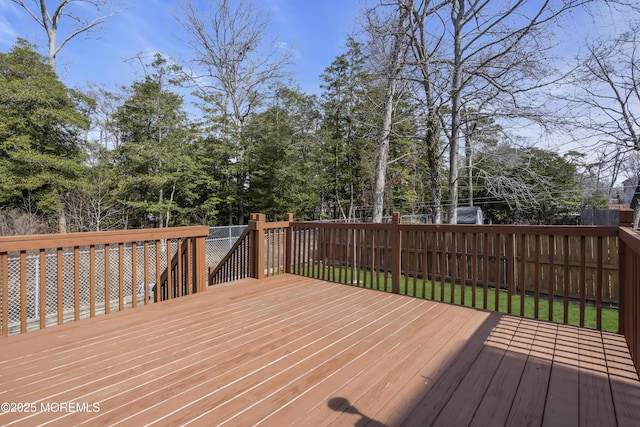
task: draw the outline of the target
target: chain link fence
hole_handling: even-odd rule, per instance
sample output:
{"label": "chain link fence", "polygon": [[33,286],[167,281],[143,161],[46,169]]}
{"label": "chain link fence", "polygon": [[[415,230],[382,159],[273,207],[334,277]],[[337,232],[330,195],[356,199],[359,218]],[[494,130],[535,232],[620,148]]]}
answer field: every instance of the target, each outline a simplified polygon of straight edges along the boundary
{"label": "chain link fence", "polygon": [[[111,246],[106,251],[104,244],[94,247],[94,283],[95,315],[102,315],[108,311],[112,312],[131,307],[134,285],[137,305],[144,305],[145,285],[149,288],[149,302],[154,302],[153,293],[156,279],[166,268],[169,259],[174,256],[177,250],[177,240],[163,241],[157,251],[154,242],[149,243],[146,254],[148,260],[145,280],[145,246],[136,244],[134,252],[133,245]],[[39,329],[42,315],[47,327],[57,324],[61,312],[62,323],[74,320],[75,298],[75,254],[73,248],[66,248],[59,259],[56,250],[41,254],[31,252],[24,256],[24,278],[26,282],[26,301],[25,308],[27,323],[27,330]],[[9,256],[7,264],[7,321],[8,335],[20,333],[20,324],[23,311],[20,298],[22,261],[20,256]],[[246,228],[246,226],[231,226],[227,227],[212,227],[205,244],[205,259],[207,267],[217,265]],[[78,260],[80,318],[90,317],[91,291],[90,287],[91,277],[90,265],[91,253],[87,247],[78,251]],[[45,256],[44,263],[46,274],[41,274],[40,256]],[[62,282],[62,296],[58,299],[58,279]],[[41,292],[45,293],[45,305],[40,307]],[[170,246],[170,257],[167,256],[167,246]],[[2,308],[0,304],[0,319],[2,319]],[[0,302],[2,297],[2,289],[0,285]],[[135,265],[135,281],[132,273]],[[0,278],[3,272],[0,264]],[[42,276],[45,280],[41,286]],[[122,299],[123,307],[119,306]]]}
{"label": "chain link fence", "polygon": [[211,226],[209,235],[205,243],[206,249],[206,266],[216,266],[233,246],[237,240],[247,227],[246,224],[242,226],[234,226],[212,227]]}

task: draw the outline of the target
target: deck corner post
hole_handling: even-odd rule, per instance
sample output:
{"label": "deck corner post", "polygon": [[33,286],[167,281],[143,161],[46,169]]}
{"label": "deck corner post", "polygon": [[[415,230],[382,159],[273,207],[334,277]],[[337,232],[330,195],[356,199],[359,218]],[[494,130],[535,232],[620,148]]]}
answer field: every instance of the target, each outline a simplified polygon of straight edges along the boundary
{"label": "deck corner post", "polygon": [[401,257],[402,253],[401,248],[401,232],[399,228],[401,218],[399,212],[394,212],[392,218],[392,257],[391,264],[392,286],[392,293],[396,294],[400,293]]}
{"label": "deck corner post", "polygon": [[259,213],[255,213],[250,215],[249,225],[253,231],[253,245],[252,252],[250,255],[252,260],[251,265],[253,266],[251,275],[253,278],[260,279],[264,278],[264,253],[265,249],[264,234],[264,229],[267,215]]}
{"label": "deck corner post", "polygon": [[285,217],[285,221],[288,222],[288,226],[285,229],[285,244],[284,253],[285,273],[289,274],[292,272],[293,246],[293,240],[292,223],[294,219],[293,213],[287,213]]}
{"label": "deck corner post", "polygon": [[618,212],[619,221],[619,226],[622,227],[626,227],[633,228],[634,224],[633,217],[633,210],[631,209],[620,209]]}
{"label": "deck corner post", "polygon": [[619,235],[623,231],[622,227],[619,227],[618,232],[618,264],[619,262],[618,275],[618,333],[626,336],[625,331],[625,318],[626,312],[625,308],[627,281],[626,268],[627,270],[626,244]]}

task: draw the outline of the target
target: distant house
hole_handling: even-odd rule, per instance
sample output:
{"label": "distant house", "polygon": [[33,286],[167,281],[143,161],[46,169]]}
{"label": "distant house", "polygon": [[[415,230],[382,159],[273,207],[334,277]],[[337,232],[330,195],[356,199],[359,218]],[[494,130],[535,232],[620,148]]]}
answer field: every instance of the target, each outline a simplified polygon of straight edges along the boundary
{"label": "distant house", "polygon": [[621,196],[621,204],[630,204],[636,189],[637,183],[637,177],[633,177],[625,180],[622,184],[623,186],[623,192]]}
{"label": "distant house", "polygon": [[484,219],[482,209],[479,207],[471,206],[473,207],[461,207],[457,208],[457,224],[484,224]]}

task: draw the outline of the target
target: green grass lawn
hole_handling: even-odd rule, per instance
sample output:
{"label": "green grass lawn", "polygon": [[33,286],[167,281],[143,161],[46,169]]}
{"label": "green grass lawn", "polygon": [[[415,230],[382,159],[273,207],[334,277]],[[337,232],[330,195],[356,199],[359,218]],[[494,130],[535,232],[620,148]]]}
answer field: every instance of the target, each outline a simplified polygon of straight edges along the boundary
{"label": "green grass lawn", "polygon": [[[439,280],[432,284],[431,280],[418,278],[415,283],[412,277],[407,280],[401,276],[400,285],[400,294],[483,309],[508,313],[508,293],[504,290],[498,291],[498,306],[496,310],[496,290],[491,287],[487,289],[486,306],[484,304],[484,289],[480,287],[475,288],[475,305],[471,285],[463,285],[445,282],[443,290]],[[391,292],[391,276],[387,275],[385,288],[385,274],[359,270],[352,280],[352,270],[343,268],[323,269],[316,266],[311,269],[305,267],[293,272],[301,275],[341,283]],[[564,323],[564,305],[562,300],[553,300],[553,318],[549,319],[549,300],[542,294],[539,299],[537,319]],[[602,308],[602,331],[618,332],[618,310],[614,308]],[[580,304],[575,301],[570,301],[568,305],[568,324],[575,325],[580,325]],[[585,317],[584,326],[590,328],[596,328],[596,307],[587,304],[585,308]],[[525,295],[523,316],[529,318],[535,318],[535,301],[533,296]],[[515,293],[511,298],[511,314],[521,315],[521,296]],[[450,296],[453,288],[453,300]]]}

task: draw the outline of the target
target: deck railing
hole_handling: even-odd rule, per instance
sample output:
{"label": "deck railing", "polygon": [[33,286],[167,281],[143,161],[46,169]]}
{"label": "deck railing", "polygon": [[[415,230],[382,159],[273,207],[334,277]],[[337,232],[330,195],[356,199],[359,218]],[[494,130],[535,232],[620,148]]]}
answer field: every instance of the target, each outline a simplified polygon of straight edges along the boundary
{"label": "deck railing", "polygon": [[620,333],[624,334],[633,360],[637,369],[640,373],[640,259],[640,235],[632,229],[624,228],[620,228],[620,280],[622,284],[620,288]]}
{"label": "deck railing", "polygon": [[618,266],[617,227],[582,227],[451,225],[402,225],[395,216],[391,224],[313,223],[292,223],[292,233],[296,237],[292,249],[293,273],[403,294],[537,318],[603,329],[603,306],[615,306],[618,301]]}
{"label": "deck railing", "polygon": [[204,252],[204,244],[210,230],[205,226],[65,234],[0,237],[0,328],[2,337],[97,315],[150,303],[152,292],[156,301],[204,290],[206,286]]}
{"label": "deck railing", "polygon": [[254,250],[255,226],[253,220],[250,220],[250,224],[239,237],[234,244],[216,266],[210,266],[208,282],[211,285],[233,281],[255,276],[251,268],[250,261],[250,255]]}
{"label": "deck railing", "polygon": [[283,223],[265,223],[263,215],[255,214],[250,222],[244,252],[236,250],[210,275],[210,283],[221,283],[239,277],[237,271],[243,271],[243,277],[258,277],[285,272],[363,287],[508,313],[526,317],[624,333],[637,367],[640,350],[640,238],[635,231],[622,227],[580,226],[427,225],[401,224],[398,213],[389,224],[296,222],[289,216]]}
{"label": "deck railing", "polygon": [[265,214],[251,214],[247,228],[227,254],[215,268],[210,272],[209,281],[210,285],[228,282],[248,277],[261,278],[291,271],[291,251],[286,248],[292,248],[291,222],[293,218],[293,214],[288,214],[284,222],[265,222]]}
{"label": "deck railing", "polygon": [[[158,302],[198,292],[198,284],[192,276],[196,270],[193,266],[198,265],[201,271],[205,263],[205,256],[204,241],[200,242],[203,246],[198,248],[196,243],[188,238],[182,238],[180,239],[175,239],[176,248],[175,252],[171,250],[172,240],[169,239],[165,240],[167,247],[167,253],[173,253],[171,260],[170,268],[164,269],[157,286],[154,289],[154,301]],[[194,259],[197,255],[199,259]],[[144,265],[147,265],[146,260]]]}

